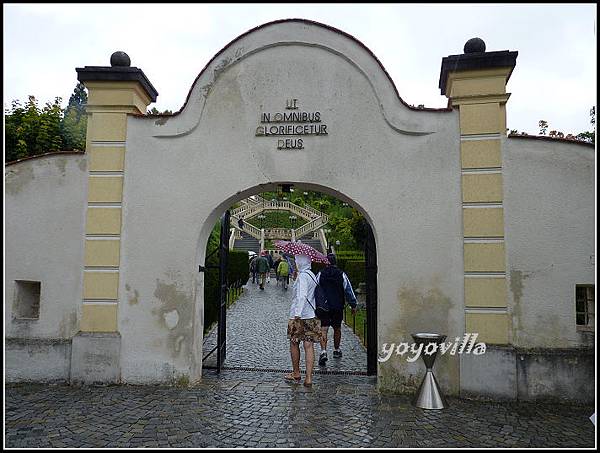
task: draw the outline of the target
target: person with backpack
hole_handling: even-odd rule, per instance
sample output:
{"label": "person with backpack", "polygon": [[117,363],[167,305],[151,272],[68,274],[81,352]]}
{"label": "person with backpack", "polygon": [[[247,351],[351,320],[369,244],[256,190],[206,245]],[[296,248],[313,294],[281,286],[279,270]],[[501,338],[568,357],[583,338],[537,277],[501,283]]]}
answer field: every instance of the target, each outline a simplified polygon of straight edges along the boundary
{"label": "person with backpack", "polygon": [[289,280],[290,268],[288,262],[284,259],[280,259],[278,264],[276,274],[277,272],[277,277],[278,281],[281,280],[282,284],[284,290],[287,290],[289,284]]}
{"label": "person with backpack", "polygon": [[305,353],[306,372],[304,386],[308,387],[312,386],[312,378],[314,363],[314,343],[320,343],[322,334],[321,325],[315,314],[314,292],[317,285],[316,278],[311,270],[311,257],[304,255],[296,255],[295,260],[298,272],[298,276],[293,286],[293,294],[288,323],[287,336],[290,341],[290,352],[293,372],[283,376],[287,381],[299,383],[301,379],[300,366],[300,342],[302,341]]}
{"label": "person with backpack", "polygon": [[342,358],[342,352],[340,348],[341,340],[341,325],[343,318],[343,312],[346,300],[347,300],[352,310],[352,314],[356,313],[357,300],[352,288],[351,282],[345,273],[336,266],[336,259],[335,255],[330,253],[327,256],[329,263],[316,277],[319,288],[315,292],[316,302],[317,308],[316,313],[321,322],[322,334],[320,345],[319,365],[324,366],[328,360],[327,353],[328,330],[330,325],[333,329],[334,335],[334,345],[333,358]]}
{"label": "person with backpack", "polygon": [[281,256],[277,256],[275,260],[274,258],[274,267],[276,279],[276,284],[279,285],[280,279],[279,273],[278,272],[278,268],[281,261]]}

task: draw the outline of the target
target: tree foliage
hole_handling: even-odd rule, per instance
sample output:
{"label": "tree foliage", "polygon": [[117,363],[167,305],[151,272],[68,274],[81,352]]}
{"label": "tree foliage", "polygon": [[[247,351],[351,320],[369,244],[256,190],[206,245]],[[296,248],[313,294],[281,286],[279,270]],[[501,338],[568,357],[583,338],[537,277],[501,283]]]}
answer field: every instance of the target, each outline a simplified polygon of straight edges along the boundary
{"label": "tree foliage", "polygon": [[[577,134],[570,133],[566,134],[561,131],[555,130],[550,130],[547,137],[564,139],[568,140],[585,142],[595,144],[595,105],[589,110],[590,122],[594,130],[581,132]],[[539,136],[545,136],[550,124],[545,120],[540,120],[538,124],[540,129]],[[509,133],[511,135],[529,135],[528,133],[519,131],[515,129],[511,129]]]}
{"label": "tree foliage", "polygon": [[74,149],[83,150],[85,148],[87,121],[87,117],[85,113],[85,107],[87,103],[87,95],[83,83],[78,83],[73,93],[69,99],[68,105],[64,112],[62,127],[62,131],[65,142],[65,148],[69,150]]}
{"label": "tree foliage", "polygon": [[148,110],[146,114],[149,115],[171,115],[172,113],[172,111],[167,109],[162,112],[155,108],[157,107],[152,107],[152,108]]}
{"label": "tree foliage", "polygon": [[[285,198],[300,206],[309,206],[322,212],[328,215],[329,219],[328,223],[325,227],[328,243],[332,244],[336,244],[336,240],[340,242],[340,246],[335,246],[336,250],[340,249],[345,250],[363,250],[367,232],[368,224],[360,212],[338,198],[319,192],[297,190],[291,193],[273,192],[267,192],[261,193],[261,196],[267,200],[277,199],[281,201]],[[301,224],[297,220],[296,227]]]}
{"label": "tree foliage", "polygon": [[56,97],[53,102],[46,103],[44,107],[40,108],[37,99],[30,95],[25,103],[13,99],[10,109],[5,110],[5,161],[8,162],[49,152],[64,150],[81,150],[85,149],[87,118],[85,114],[85,105],[87,101],[87,95],[82,84],[78,83],[69,100],[69,104],[64,110],[61,108],[62,98]]}

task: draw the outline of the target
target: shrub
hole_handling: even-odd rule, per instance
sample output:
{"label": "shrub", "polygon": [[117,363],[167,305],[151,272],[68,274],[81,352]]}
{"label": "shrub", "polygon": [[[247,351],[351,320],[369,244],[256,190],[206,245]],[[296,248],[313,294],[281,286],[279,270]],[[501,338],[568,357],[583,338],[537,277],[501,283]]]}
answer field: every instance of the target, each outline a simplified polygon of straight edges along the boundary
{"label": "shrub", "polygon": [[[205,271],[204,282],[204,333],[206,334],[218,319],[218,311],[220,298],[219,275],[219,268],[212,268]],[[239,280],[243,285],[249,280],[249,260],[247,251],[234,250],[230,250],[228,257],[227,276],[228,284],[232,284]],[[220,225],[218,223],[211,233],[207,244],[206,257],[219,246]],[[219,260],[218,253],[215,253],[206,260],[206,266],[219,266]]]}
{"label": "shrub", "polygon": [[366,282],[366,264],[364,260],[349,260],[343,259],[338,261],[338,267],[344,271],[352,284],[353,288],[358,288],[359,284]]}

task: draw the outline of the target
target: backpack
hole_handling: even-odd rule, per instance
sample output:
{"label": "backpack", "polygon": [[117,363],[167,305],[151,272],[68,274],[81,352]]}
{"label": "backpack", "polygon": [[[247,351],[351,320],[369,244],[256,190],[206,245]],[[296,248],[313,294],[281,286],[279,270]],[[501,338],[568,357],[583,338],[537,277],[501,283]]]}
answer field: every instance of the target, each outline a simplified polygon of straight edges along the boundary
{"label": "backpack", "polygon": [[329,312],[329,307],[326,295],[324,290],[320,284],[312,276],[312,275],[307,273],[316,284],[314,295],[316,308],[315,306],[315,311]]}
{"label": "backpack", "polygon": [[277,271],[278,275],[285,277],[286,276],[289,274],[289,266],[287,262],[282,260],[279,264],[277,268]]}

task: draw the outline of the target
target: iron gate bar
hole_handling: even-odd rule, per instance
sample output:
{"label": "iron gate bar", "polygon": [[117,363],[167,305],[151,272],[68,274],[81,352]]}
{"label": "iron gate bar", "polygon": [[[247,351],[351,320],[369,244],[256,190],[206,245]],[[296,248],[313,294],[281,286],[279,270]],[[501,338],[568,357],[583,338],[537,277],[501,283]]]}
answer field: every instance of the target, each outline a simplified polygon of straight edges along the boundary
{"label": "iron gate bar", "polygon": [[367,349],[367,371],[369,375],[377,375],[377,266],[376,247],[374,235],[371,226],[367,223],[367,239],[365,243],[366,284],[367,331],[366,335]]}
{"label": "iron gate bar", "polygon": [[[200,265],[199,268],[199,272],[206,272],[208,268],[209,269],[216,269],[220,267],[216,265],[208,265],[204,264],[206,265]],[[215,253],[219,252],[219,247],[208,254],[205,258],[205,263],[207,262],[209,258],[213,256]]]}
{"label": "iron gate bar", "polygon": [[227,272],[229,245],[229,239],[228,235],[230,227],[230,212],[228,209],[221,218],[221,226],[219,252],[219,273],[220,295],[218,323],[217,338],[217,372],[221,371],[224,362],[226,358],[226,317],[228,293]]}
{"label": "iron gate bar", "polygon": [[217,350],[218,346],[215,346],[207,355],[202,358],[203,362],[211,355]]}

